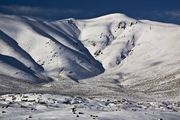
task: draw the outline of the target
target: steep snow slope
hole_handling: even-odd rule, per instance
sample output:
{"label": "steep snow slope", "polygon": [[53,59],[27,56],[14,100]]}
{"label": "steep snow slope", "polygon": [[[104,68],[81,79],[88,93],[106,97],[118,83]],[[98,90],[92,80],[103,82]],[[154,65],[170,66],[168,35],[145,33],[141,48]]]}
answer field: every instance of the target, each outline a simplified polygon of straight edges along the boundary
{"label": "steep snow slope", "polygon": [[111,86],[114,80],[118,86],[122,86],[129,90],[152,93],[161,93],[172,94],[178,96],[180,84],[179,85],[180,73],[180,68],[178,67],[180,64],[180,39],[180,29],[179,25],[167,24],[143,20],[136,20],[128,17],[122,14],[112,14],[101,17],[85,20],[76,20],[72,18],[68,19],[51,22],[42,21],[26,17],[22,17],[1,15],[0,24],[0,45],[2,49],[0,51],[0,63],[2,67],[0,69],[0,74],[7,75],[17,78],[33,80],[40,79],[48,79],[48,77],[57,79],[61,79],[64,77],[68,77],[74,80],[89,78],[89,81],[82,81],[83,85],[80,86],[86,89],[85,85],[92,83],[96,89],[99,83]]}
{"label": "steep snow slope", "polygon": [[120,64],[122,60],[126,58],[131,50],[135,45],[135,40],[137,40],[139,36],[139,32],[143,25],[141,25],[139,21],[130,18],[122,14],[113,14],[89,20],[83,20],[77,21],[77,23],[81,31],[79,38],[88,49],[95,58],[102,62],[104,68],[108,69],[116,66]]}
{"label": "steep snow slope", "polygon": [[141,35],[137,41],[132,53],[123,63],[120,69],[124,74],[128,74],[127,76],[125,75],[124,78],[125,78],[122,84],[125,85],[131,86],[132,89],[144,91],[149,92],[160,92],[165,93],[163,92],[171,93],[172,91],[176,93],[175,95],[179,96],[180,78],[180,44],[180,27],[175,25],[166,24],[162,24],[153,22],[142,21],[144,26],[143,30]]}
{"label": "steep snow slope", "polygon": [[[0,24],[0,41],[1,48],[0,52],[1,56],[1,64],[5,67],[1,68],[1,74],[9,75],[14,77],[15,75],[19,78],[23,78],[25,76],[20,74],[26,73],[31,76],[38,76],[46,74],[51,77],[57,77],[62,74],[76,80],[77,79],[81,79],[93,76],[99,74],[103,72],[103,68],[100,63],[93,58],[88,51],[75,36],[73,32],[70,36],[71,31],[72,27],[69,27],[68,22],[62,20],[62,25],[60,25],[61,29],[49,23],[32,19],[25,17],[21,17],[1,15]],[[62,31],[63,27],[70,33]],[[10,66],[12,72],[8,72]],[[17,71],[21,71],[20,73]]]}
{"label": "steep snow slope", "polygon": [[[128,17],[122,14],[112,14],[96,18],[85,20],[76,20],[72,18],[50,22],[34,19],[27,17],[0,15],[0,94],[8,94],[0,96],[0,119],[37,119],[41,118],[48,119],[100,119],[113,119],[134,119],[146,119],[150,120],[159,119],[168,119],[179,120],[180,112],[180,51],[180,25],[167,24],[145,20],[136,20]],[[13,93],[33,93],[31,94],[11,94]],[[53,94],[62,94],[60,95],[51,95]]]}
{"label": "steep snow slope", "polygon": [[168,96],[170,95],[175,96],[179,96],[180,88],[180,48],[180,26],[178,25],[168,24],[144,20],[139,21],[128,17],[122,14],[112,14],[101,17],[92,19],[84,20],[74,20],[73,23],[78,27],[80,31],[79,38],[82,42],[96,59],[101,62],[106,71],[105,73],[101,75],[94,79],[94,83],[98,79],[104,79],[109,81],[114,80],[120,81],[120,85],[130,90],[137,91],[160,94],[164,93]]}
{"label": "steep snow slope", "polygon": [[[157,93],[165,93],[168,95],[179,96],[180,88],[179,90],[180,84],[179,82],[180,78],[180,28],[178,25],[166,24],[144,20],[140,21],[137,21],[120,14],[115,14],[106,16],[89,20],[83,20],[79,22],[82,31],[79,37],[95,57],[97,59],[102,62],[103,66],[107,69],[106,73],[102,75],[103,78],[114,79],[120,81],[120,85],[124,86],[126,88],[131,89],[134,91],[139,91]],[[95,35],[96,37],[92,36]]]}

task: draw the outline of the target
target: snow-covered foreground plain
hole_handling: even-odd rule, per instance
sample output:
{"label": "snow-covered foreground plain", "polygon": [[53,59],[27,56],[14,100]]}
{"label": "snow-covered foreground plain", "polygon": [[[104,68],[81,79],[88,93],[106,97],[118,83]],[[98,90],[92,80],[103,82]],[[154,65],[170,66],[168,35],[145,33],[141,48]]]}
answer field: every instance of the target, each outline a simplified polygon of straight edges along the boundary
{"label": "snow-covered foreground plain", "polygon": [[53,120],[51,119],[64,120],[94,120],[92,119],[99,120],[179,120],[180,116],[180,102],[173,102],[169,101],[165,102],[157,102],[147,101],[145,102],[141,101],[137,102],[135,101],[131,101],[127,99],[108,99],[106,98],[102,99],[96,98],[74,97],[65,96],[57,95],[43,94],[45,95],[39,94],[18,94],[16,95],[12,94],[7,95],[0,96],[0,108],[1,106],[0,115],[0,119],[5,120],[12,120],[10,119],[17,120],[32,120],[40,120],[38,119],[44,120],[48,119]]}
{"label": "snow-covered foreground plain", "polygon": [[[113,14],[91,19],[83,20],[77,20],[72,18],[68,19],[49,22],[22,16],[4,15],[0,14],[0,80],[1,108],[0,119],[47,119],[82,119],[119,120],[123,119],[128,120],[157,120],[179,120],[180,92],[180,25],[160,23],[146,20],[136,20],[128,17],[122,14]],[[78,110],[73,113],[72,108]],[[35,94],[27,94],[29,93],[37,93]]]}

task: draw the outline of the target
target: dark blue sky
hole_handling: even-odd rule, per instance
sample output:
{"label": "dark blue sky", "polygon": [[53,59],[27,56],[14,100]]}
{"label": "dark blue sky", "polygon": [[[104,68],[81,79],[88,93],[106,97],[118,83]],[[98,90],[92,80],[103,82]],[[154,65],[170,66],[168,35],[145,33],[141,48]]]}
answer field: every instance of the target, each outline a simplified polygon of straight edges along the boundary
{"label": "dark blue sky", "polygon": [[8,14],[27,15],[25,16],[37,17],[46,19],[51,20],[63,19],[72,17],[81,19],[84,18],[90,18],[99,16],[112,13],[123,13],[131,17],[139,19],[147,19],[165,22],[169,22],[173,23],[180,24],[180,0],[0,0],[0,13]]}

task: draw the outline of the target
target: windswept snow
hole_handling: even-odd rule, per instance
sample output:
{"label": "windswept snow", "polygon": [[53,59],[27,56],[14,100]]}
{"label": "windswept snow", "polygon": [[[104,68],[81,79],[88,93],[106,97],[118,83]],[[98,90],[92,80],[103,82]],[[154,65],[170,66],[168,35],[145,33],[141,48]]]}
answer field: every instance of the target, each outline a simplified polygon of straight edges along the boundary
{"label": "windswept snow", "polygon": [[[71,18],[63,20],[53,21],[49,22],[22,16],[4,15],[0,14],[0,94],[7,94],[0,97],[0,106],[3,106],[0,110],[0,119],[46,119],[88,119],[111,120],[117,119],[128,120],[155,120],[179,120],[180,116],[179,112],[180,90],[180,25],[162,23],[146,20],[136,20],[122,14],[117,13],[91,19],[81,20]],[[38,94],[11,94],[13,93],[40,93]],[[56,96],[51,94],[62,94]],[[123,102],[116,102],[123,100]]]}
{"label": "windswept snow", "polygon": [[[89,52],[81,43],[75,36],[72,36],[60,29],[54,25],[46,22],[36,20],[32,20],[25,17],[19,18],[21,17],[9,16],[1,15],[0,25],[1,27],[1,45],[3,49],[1,49],[1,54],[13,57],[12,59],[16,59],[20,62],[25,66],[34,72],[38,76],[44,74],[51,77],[56,78],[61,75],[64,75],[76,80],[94,76],[99,74],[103,72],[104,70],[101,64],[91,56]],[[18,66],[14,66],[10,64],[7,66],[12,66],[16,69],[22,71],[19,73],[17,73],[16,70],[12,70],[12,73],[3,72],[3,74],[13,76],[13,78],[15,73],[20,74],[19,77],[17,78],[22,78],[25,76],[21,75],[21,72],[24,72],[32,76],[31,74],[27,73],[27,70],[19,68]],[[64,21],[62,27],[62,29],[66,27],[66,30],[71,30],[72,28],[68,26],[68,21]]]}
{"label": "windswept snow", "polygon": [[122,60],[126,58],[131,51],[132,49],[135,45],[135,41],[138,39],[140,30],[143,26],[139,21],[129,18],[126,16],[122,14],[111,14],[113,15],[109,15],[93,19],[87,20],[80,20],[77,22],[80,27],[81,33],[79,37],[79,38],[82,42],[88,49],[95,58],[99,60],[103,64],[104,68],[108,70],[108,69],[116,66],[120,64]]}
{"label": "windswept snow", "polygon": [[[179,51],[180,45],[180,29],[179,25],[161,23],[145,20],[135,20],[125,15],[116,13],[96,18],[84,20],[77,20],[72,18],[50,22],[23,17],[3,15],[1,13],[0,26],[0,66],[1,64],[0,73],[3,76],[7,76],[7,80],[9,83],[8,77],[16,78],[25,82],[33,82],[37,83],[42,81],[47,82],[54,80],[56,80],[55,84],[53,83],[46,86],[53,86],[65,79],[71,79],[77,81],[83,79],[89,79],[80,82],[87,85],[97,83],[95,86],[112,86],[111,83],[116,83],[117,85],[132,91],[142,92],[146,92],[155,94],[169,96],[179,96],[179,85],[180,61]],[[67,80],[68,85],[72,83],[70,82]]]}
{"label": "windswept snow", "polygon": [[[116,81],[117,85],[132,91],[145,92],[159,94],[166,93],[166,96],[174,96],[178,97],[179,90],[180,68],[178,67],[180,63],[179,49],[180,45],[180,29],[179,25],[161,23],[145,20],[136,20],[122,14],[117,13],[96,18],[84,20],[77,20],[72,18],[50,22],[23,17],[3,15],[1,13],[0,26],[0,65],[1,63],[0,74],[3,76],[7,76],[21,80],[24,82],[46,82],[54,80],[59,81],[66,79],[71,79],[77,81],[81,79],[89,79],[82,81],[83,84],[98,83],[95,85],[104,84],[111,86],[112,81]],[[57,83],[52,83],[53,86]]]}

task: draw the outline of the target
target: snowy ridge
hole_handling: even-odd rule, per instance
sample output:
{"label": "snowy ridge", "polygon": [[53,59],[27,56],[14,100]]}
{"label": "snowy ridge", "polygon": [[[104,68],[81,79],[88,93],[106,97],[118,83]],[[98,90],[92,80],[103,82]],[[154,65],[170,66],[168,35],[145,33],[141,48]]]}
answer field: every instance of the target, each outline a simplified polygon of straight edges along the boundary
{"label": "snowy ridge", "polygon": [[[81,79],[96,75],[104,71],[100,63],[93,58],[89,53],[87,49],[81,44],[81,42],[74,37],[62,31],[53,25],[46,22],[33,20],[23,17],[24,18],[14,17],[12,20],[11,17],[2,15],[1,23],[1,45],[4,49],[1,49],[1,54],[10,56],[19,61],[23,63],[26,67],[26,69],[30,68],[30,70],[36,74],[40,74],[42,72],[46,74],[50,74],[50,76],[57,76],[62,73],[69,77],[73,79]],[[27,70],[23,69],[17,67],[16,68],[28,74]],[[15,69],[12,74],[18,74]],[[67,30],[71,28],[66,25]],[[18,75],[22,78],[25,76]],[[10,24],[6,24],[7,21]],[[63,24],[69,24],[67,22]],[[4,72],[3,72],[5,74],[9,74]],[[11,66],[11,64],[7,64]]]}
{"label": "snowy ridge", "polygon": [[[81,32],[79,38],[89,50],[93,56],[97,59],[102,62],[103,65],[106,69],[114,67],[120,64],[122,60],[126,58],[126,57],[134,46],[135,46],[135,40],[139,38],[135,38],[137,34],[138,36],[139,27],[143,27],[140,23],[140,22],[134,19],[132,19],[122,14],[113,14],[89,20],[82,20],[78,21],[78,26],[80,26]],[[112,54],[108,57],[107,56],[108,54]],[[112,48],[117,48],[116,50]]]}
{"label": "snowy ridge", "polygon": [[102,120],[108,119],[109,120],[121,119],[126,120],[179,120],[180,114],[180,36],[180,25],[162,23],[146,20],[136,20],[122,14],[117,13],[96,18],[83,20],[77,20],[72,18],[49,22],[22,16],[16,16],[0,15],[0,94],[7,94],[5,95],[0,95],[0,119],[6,120],[9,119],[49,119],[70,120],[74,119],[81,120],[85,119],[89,120],[93,119]]}
{"label": "snowy ridge", "polygon": [[84,20],[77,20],[72,18],[50,22],[24,17],[1,15],[0,24],[0,63],[2,67],[0,69],[0,74],[20,79],[20,80],[24,79],[32,82],[51,81],[52,79],[57,80],[71,79],[77,81],[81,79],[90,79],[86,81],[81,82],[89,85],[90,81],[98,85],[103,83],[109,86],[112,86],[112,81],[116,81],[117,85],[133,91],[145,92],[159,94],[162,92],[176,97],[179,91],[179,86],[178,82],[180,78],[180,67],[176,67],[180,65],[179,49],[180,47],[180,28],[178,25],[168,24],[144,20],[137,20],[130,18],[125,15],[116,13],[96,18]]}

